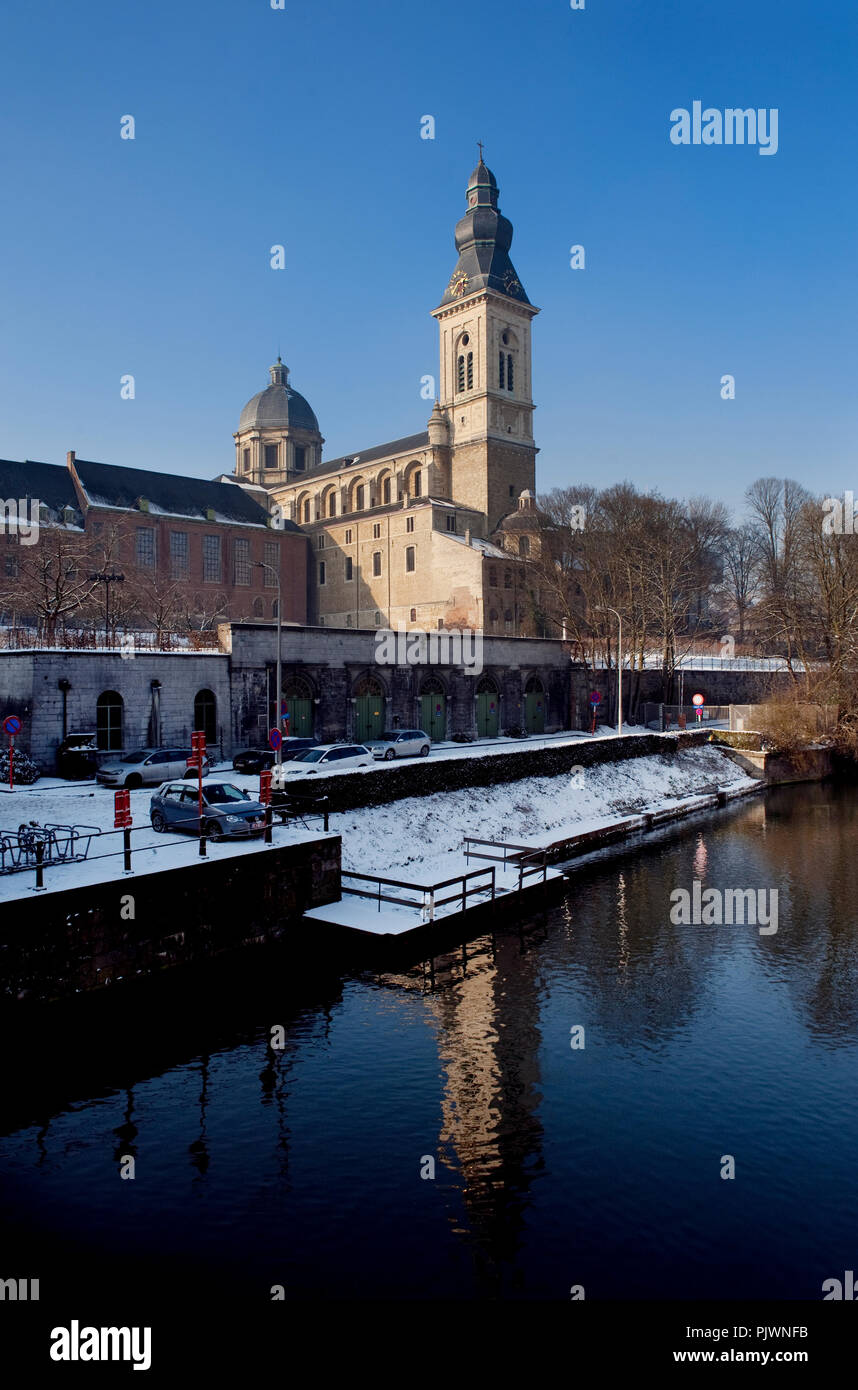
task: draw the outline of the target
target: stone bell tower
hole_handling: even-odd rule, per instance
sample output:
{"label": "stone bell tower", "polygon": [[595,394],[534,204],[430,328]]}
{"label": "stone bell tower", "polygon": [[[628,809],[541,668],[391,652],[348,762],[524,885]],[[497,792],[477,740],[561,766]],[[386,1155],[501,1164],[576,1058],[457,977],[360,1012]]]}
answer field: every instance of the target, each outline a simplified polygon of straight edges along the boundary
{"label": "stone bell tower", "polygon": [[535,448],[532,425],[531,322],[538,310],[530,303],[508,254],[513,234],[512,223],[498,211],[498,183],[481,158],[467,183],[467,210],[454,230],[458,261],[440,304],[433,312],[440,329],[440,408],[447,419],[451,454],[451,497],[485,514],[486,533],[493,531],[503,516],[515,508],[523,489],[535,490]]}

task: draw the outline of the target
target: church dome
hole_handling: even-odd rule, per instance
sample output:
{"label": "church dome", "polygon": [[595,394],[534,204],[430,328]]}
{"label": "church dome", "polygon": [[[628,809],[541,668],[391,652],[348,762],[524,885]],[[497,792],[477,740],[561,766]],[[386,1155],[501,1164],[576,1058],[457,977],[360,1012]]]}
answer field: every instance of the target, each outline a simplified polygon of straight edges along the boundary
{"label": "church dome", "polygon": [[252,398],[242,410],[239,422],[239,431],[251,428],[294,428],[319,433],[319,426],[316,416],[306,399],[288,384],[289,371],[278,356],[277,362],[270,368],[271,384]]}

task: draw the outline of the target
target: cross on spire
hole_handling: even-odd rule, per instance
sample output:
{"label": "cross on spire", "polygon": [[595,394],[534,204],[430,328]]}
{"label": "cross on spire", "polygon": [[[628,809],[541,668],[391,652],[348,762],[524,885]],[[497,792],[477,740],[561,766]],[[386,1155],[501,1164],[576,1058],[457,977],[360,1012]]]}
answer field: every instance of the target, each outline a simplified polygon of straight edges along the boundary
{"label": "cross on spire", "polygon": [[483,162],[483,141],[477,141],[480,153],[480,162]]}

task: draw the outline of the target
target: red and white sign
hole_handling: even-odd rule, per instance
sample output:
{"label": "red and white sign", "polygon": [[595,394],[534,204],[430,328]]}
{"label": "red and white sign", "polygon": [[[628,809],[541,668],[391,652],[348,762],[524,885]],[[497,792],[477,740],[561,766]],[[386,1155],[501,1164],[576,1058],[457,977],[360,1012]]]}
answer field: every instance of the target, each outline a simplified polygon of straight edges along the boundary
{"label": "red and white sign", "polygon": [[130,808],[130,792],[126,790],[116,790],[115,795],[115,811],[114,828],[129,828],[132,824],[132,818]]}
{"label": "red and white sign", "polygon": [[702,706],[705,702],[705,697],[701,694],[698,693],[693,695],[692,699],[692,703],[696,706]]}

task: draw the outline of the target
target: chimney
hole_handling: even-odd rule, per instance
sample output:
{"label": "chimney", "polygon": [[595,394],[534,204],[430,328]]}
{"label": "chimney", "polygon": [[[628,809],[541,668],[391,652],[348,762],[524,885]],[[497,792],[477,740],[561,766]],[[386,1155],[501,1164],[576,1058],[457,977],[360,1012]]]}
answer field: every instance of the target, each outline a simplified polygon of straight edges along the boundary
{"label": "chimney", "polygon": [[471,540],[471,532],[470,528],[466,528],[465,533],[465,537],[466,543],[470,548]]}

